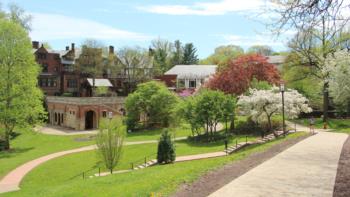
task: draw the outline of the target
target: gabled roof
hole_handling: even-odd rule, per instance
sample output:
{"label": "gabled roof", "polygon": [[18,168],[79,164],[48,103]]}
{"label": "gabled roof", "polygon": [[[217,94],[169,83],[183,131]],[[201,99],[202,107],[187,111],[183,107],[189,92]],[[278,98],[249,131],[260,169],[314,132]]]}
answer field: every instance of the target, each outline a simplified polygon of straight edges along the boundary
{"label": "gabled roof", "polygon": [[215,74],[217,67],[217,65],[177,65],[175,66],[165,73],[165,75],[177,75],[177,78],[180,79],[206,78],[210,76],[211,75]]}
{"label": "gabled roof", "polygon": [[[95,87],[113,87],[113,86],[109,80],[107,79],[95,79]],[[93,79],[91,78],[87,78],[87,80],[90,86],[93,86]]]}

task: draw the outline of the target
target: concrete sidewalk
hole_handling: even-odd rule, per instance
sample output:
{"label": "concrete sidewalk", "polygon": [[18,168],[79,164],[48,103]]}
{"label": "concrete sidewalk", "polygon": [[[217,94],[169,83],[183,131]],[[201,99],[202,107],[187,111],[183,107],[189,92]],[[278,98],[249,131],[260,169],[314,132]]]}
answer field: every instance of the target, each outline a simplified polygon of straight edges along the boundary
{"label": "concrete sidewalk", "polygon": [[318,129],[317,134],[302,141],[260,165],[211,194],[210,197],[235,196],[245,197],[286,196],[325,196],[330,197],[333,195],[333,191],[336,175],[338,163],[343,144],[349,135],[339,133],[321,132]]}

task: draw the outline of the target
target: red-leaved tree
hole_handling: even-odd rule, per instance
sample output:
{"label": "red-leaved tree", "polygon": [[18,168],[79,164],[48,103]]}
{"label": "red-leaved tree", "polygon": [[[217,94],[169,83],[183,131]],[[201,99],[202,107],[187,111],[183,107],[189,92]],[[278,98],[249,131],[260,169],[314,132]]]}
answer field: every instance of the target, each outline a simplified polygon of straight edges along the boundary
{"label": "red-leaved tree", "polygon": [[239,95],[243,93],[248,89],[253,78],[255,78],[260,81],[266,81],[271,84],[278,84],[281,80],[279,72],[274,64],[268,63],[267,58],[263,56],[256,54],[247,54],[249,55],[244,55],[230,62],[229,63],[227,68],[221,70],[217,73],[210,79],[206,85],[208,88],[225,92],[227,94]]}

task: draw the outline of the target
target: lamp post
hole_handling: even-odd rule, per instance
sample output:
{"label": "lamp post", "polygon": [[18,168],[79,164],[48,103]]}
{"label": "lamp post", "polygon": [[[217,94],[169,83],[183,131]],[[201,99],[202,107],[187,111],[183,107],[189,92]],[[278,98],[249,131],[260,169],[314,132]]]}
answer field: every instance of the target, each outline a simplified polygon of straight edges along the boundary
{"label": "lamp post", "polygon": [[284,83],[281,83],[280,86],[280,90],[282,97],[282,118],[283,124],[282,122],[283,126],[282,124],[283,128],[283,132],[284,136],[286,134],[285,131],[285,120],[284,105],[284,96],[285,88]]}

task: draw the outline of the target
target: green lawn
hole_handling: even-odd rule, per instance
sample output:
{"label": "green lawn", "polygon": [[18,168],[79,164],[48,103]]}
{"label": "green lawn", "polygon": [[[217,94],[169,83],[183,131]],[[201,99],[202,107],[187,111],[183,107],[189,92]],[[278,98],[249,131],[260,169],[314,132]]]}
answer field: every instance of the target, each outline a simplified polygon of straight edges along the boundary
{"label": "green lawn", "polygon": [[11,141],[11,148],[14,150],[8,151],[0,151],[0,178],[4,176],[8,172],[18,166],[26,162],[48,154],[64,150],[67,150],[88,145],[93,144],[94,141],[89,140],[87,135],[71,136],[61,136],[47,135],[34,132],[33,131],[19,130],[20,135]]}
{"label": "green lawn", "polygon": [[[100,159],[95,151],[87,151],[85,152],[72,154],[51,160],[40,166],[31,172],[25,178],[23,184],[29,187],[37,187],[41,185],[53,185],[62,183],[74,179],[82,179],[82,172],[86,172],[85,175],[88,176],[98,173],[98,168],[100,167],[102,172],[107,171],[102,164]],[[135,167],[143,163],[146,156],[147,160],[154,159],[156,158],[157,144],[145,144],[125,146],[123,155],[119,164],[115,170],[123,170],[131,168],[131,163],[134,163]],[[175,143],[177,156],[197,154],[220,151],[224,151],[224,143],[222,142],[208,143],[210,144],[189,142],[186,140],[182,140]],[[245,141],[245,136],[239,136],[237,141]],[[231,140],[231,144],[235,144],[235,140]],[[253,137],[249,137],[248,140],[256,139]],[[50,178],[54,175],[54,179]]]}
{"label": "green lawn", "polygon": [[[328,125],[330,129],[334,129],[334,132],[339,132],[346,133],[350,134],[350,119],[329,119],[328,124]],[[315,121],[315,127],[318,128],[323,128],[323,122],[321,118],[316,118]],[[294,121],[298,123],[307,126],[309,126],[309,119],[299,119]]]}
{"label": "green lawn", "polygon": [[[104,177],[99,177],[91,179],[74,178],[68,179],[60,174],[70,175],[66,177],[76,174],[69,174],[70,168],[80,164],[75,163],[74,155],[71,155],[71,158],[65,157],[59,158],[48,162],[37,168],[26,177],[21,187],[20,191],[2,194],[5,196],[94,196],[149,196],[153,192],[165,196],[171,194],[181,184],[187,182],[192,182],[205,172],[219,167],[230,162],[241,159],[252,153],[262,151],[267,149],[273,145],[287,139],[293,138],[306,134],[304,133],[296,133],[290,135],[285,138],[281,138],[262,145],[256,145],[248,147],[232,155],[224,157],[201,160],[186,162],[182,162],[174,164],[156,166],[141,170]],[[129,154],[136,153],[141,149],[147,151],[146,146],[153,146],[151,145],[136,145],[125,148],[125,156],[128,151]],[[89,155],[87,151],[86,155],[80,155],[80,159],[79,163],[87,163],[93,158],[95,153],[91,152]],[[51,174],[42,173],[51,166],[55,168],[56,166],[61,168]],[[182,149],[179,145],[177,151]],[[184,147],[182,151],[188,151]],[[69,159],[73,159],[70,164]],[[59,161],[63,158],[62,163]],[[130,150],[134,147],[134,150]]]}

